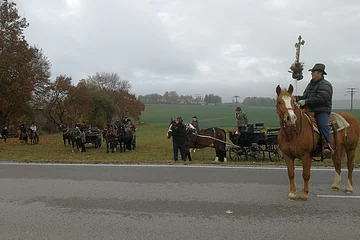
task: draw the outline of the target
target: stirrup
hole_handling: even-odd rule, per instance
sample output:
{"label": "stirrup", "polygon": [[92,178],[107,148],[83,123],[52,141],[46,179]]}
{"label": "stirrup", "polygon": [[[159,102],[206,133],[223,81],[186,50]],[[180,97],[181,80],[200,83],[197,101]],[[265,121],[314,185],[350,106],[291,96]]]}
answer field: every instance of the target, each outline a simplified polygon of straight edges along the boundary
{"label": "stirrup", "polygon": [[328,147],[323,150],[323,155],[324,159],[331,159],[331,158],[334,153],[334,151],[331,147],[329,143]]}

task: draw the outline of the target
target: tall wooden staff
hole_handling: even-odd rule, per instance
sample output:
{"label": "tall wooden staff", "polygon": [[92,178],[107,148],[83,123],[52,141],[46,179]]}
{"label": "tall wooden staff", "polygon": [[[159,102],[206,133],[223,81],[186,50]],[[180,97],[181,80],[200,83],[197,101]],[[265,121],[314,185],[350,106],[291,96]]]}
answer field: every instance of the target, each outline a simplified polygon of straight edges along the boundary
{"label": "tall wooden staff", "polygon": [[302,72],[304,68],[303,65],[304,67],[303,63],[300,62],[300,51],[301,45],[304,45],[305,43],[304,39],[303,41],[301,35],[299,35],[297,44],[295,42],[296,54],[295,62],[290,66],[291,71],[288,72],[292,73],[292,78],[295,79],[295,92],[297,96],[297,81],[299,81],[303,79],[303,75]]}

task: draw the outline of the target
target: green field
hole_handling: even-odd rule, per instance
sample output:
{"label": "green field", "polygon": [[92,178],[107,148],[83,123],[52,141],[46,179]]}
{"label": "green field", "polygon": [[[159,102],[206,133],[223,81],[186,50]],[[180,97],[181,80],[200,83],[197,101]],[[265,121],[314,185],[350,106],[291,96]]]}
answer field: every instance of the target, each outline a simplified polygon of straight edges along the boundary
{"label": "green field", "polygon": [[[146,105],[146,109],[140,120],[141,124],[137,123],[137,135],[138,145],[136,150],[123,153],[118,152],[112,153],[106,153],[106,145],[96,150],[92,145],[87,145],[87,153],[81,153],[77,151],[72,152],[70,146],[64,147],[61,133],[53,135],[40,135],[40,143],[37,145],[25,145],[15,138],[9,139],[7,145],[0,141],[0,161],[42,162],[83,163],[173,163],[172,148],[172,141],[166,137],[167,128],[170,118],[174,118],[181,115],[186,122],[191,121],[195,114],[199,119],[201,128],[217,126],[229,130],[235,129],[236,124],[233,106],[200,106],[178,105]],[[273,127],[278,126],[278,119],[275,108],[270,108],[248,107],[244,106],[243,110],[247,113],[251,123],[262,122],[268,127]],[[192,154],[194,164],[214,163],[215,154],[213,148],[208,148]],[[226,164],[284,164],[283,161],[270,163],[267,158],[265,162],[253,160],[249,162],[229,162]],[[360,166],[360,146],[356,155],[356,166]],[[326,161],[323,163],[314,163],[314,165],[332,165],[332,161]],[[352,113],[360,120],[360,109]],[[300,165],[299,160],[295,164]]]}
{"label": "green field", "polygon": [[[174,118],[181,115],[185,122],[191,122],[194,115],[198,118],[200,124],[200,128],[205,128],[217,126],[223,127],[227,129],[235,128],[236,124],[235,115],[235,107],[229,105],[214,106],[192,105],[180,105],[158,104],[148,104],[145,111],[142,115],[140,121],[150,124],[154,127],[162,128],[168,125],[170,118]],[[250,123],[263,123],[268,127],[277,127],[279,123],[278,117],[275,108],[263,107],[241,106],[243,111],[247,114]],[[353,113],[360,121],[360,110],[354,110]],[[348,111],[346,110],[333,110],[336,111]]]}

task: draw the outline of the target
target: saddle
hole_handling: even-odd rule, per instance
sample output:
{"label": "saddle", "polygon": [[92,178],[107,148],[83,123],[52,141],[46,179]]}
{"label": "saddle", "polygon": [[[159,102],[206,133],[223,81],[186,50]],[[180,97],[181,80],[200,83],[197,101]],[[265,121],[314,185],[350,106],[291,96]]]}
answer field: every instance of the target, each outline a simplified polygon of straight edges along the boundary
{"label": "saddle", "polygon": [[[348,122],[340,115],[338,113],[332,112],[331,112],[329,116],[328,123],[329,128],[330,126],[330,133],[332,133],[340,131],[350,126]],[[319,129],[318,131],[317,122],[315,116],[315,115],[313,112],[305,111],[304,112],[305,115],[313,126],[314,131],[315,131],[318,133],[320,133]]]}
{"label": "saddle", "polygon": [[[314,145],[314,151],[313,156],[315,161],[323,161],[324,157],[323,156],[324,147],[325,149],[327,147],[327,143],[324,138],[321,134],[318,128],[317,122],[314,113],[307,110],[303,110],[304,114],[312,125],[313,131],[319,133],[321,137],[319,141],[315,147]],[[331,112],[329,116],[328,123],[328,125],[330,129],[330,134],[334,134],[334,140],[335,142],[331,144],[333,149],[336,150],[337,146],[337,132],[341,131],[345,129],[350,126],[348,122],[339,114],[334,112]],[[314,134],[313,137],[314,139]]]}

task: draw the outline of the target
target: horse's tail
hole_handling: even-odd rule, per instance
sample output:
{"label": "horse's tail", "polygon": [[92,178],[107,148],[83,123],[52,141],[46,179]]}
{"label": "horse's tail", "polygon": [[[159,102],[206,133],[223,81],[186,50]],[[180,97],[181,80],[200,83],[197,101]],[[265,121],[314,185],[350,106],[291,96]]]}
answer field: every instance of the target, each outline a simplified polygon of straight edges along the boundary
{"label": "horse's tail", "polygon": [[[224,143],[224,158],[226,158],[226,143]],[[226,142],[226,133],[224,129],[222,129],[222,130],[224,134],[224,142]]]}
{"label": "horse's tail", "polygon": [[[220,129],[223,131],[224,135],[224,142],[227,142],[226,141],[226,133],[224,129]],[[225,144],[226,143],[224,143],[224,144]]]}

